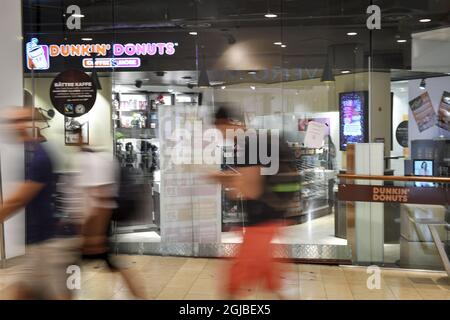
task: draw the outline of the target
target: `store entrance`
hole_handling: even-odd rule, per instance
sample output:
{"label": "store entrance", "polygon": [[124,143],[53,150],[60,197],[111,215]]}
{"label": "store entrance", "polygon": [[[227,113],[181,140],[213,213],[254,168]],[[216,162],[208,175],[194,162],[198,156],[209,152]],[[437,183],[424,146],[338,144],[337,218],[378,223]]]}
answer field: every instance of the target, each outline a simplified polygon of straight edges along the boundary
{"label": "store entrance", "polygon": [[[247,129],[279,131],[292,156],[292,165],[296,168],[297,180],[302,187],[296,194],[284,217],[288,222],[273,242],[280,246],[279,255],[300,260],[315,260],[344,263],[350,263],[350,253],[345,236],[345,217],[338,208],[336,175],[342,160],[337,151],[339,112],[299,112],[294,110],[272,113],[254,102],[245,102],[250,93],[254,99],[279,99],[298,98],[299,90],[259,84],[257,90],[238,84],[219,85],[202,88],[195,85],[198,81],[198,72],[115,72],[113,83],[113,109],[115,154],[122,166],[130,168],[138,174],[146,186],[143,190],[146,199],[140,217],[126,223],[119,224],[115,230],[115,240],[119,251],[153,254],[172,254],[215,257],[232,256],[240,243],[248,223],[244,201],[228,197],[227,187],[208,181],[203,172],[224,170],[224,164],[188,163],[176,163],[173,156],[185,142],[183,137],[178,135],[177,129],[183,130],[183,134],[193,138],[198,130],[203,134],[213,128],[213,116],[218,107],[225,104],[232,105],[236,112],[242,114]],[[316,147],[304,145],[308,124],[312,121],[323,124],[326,128],[323,143]],[[221,148],[221,157],[225,160],[227,153],[226,143],[216,148]],[[187,142],[195,154],[194,142]],[[164,83],[169,79],[175,79],[174,84]]]}

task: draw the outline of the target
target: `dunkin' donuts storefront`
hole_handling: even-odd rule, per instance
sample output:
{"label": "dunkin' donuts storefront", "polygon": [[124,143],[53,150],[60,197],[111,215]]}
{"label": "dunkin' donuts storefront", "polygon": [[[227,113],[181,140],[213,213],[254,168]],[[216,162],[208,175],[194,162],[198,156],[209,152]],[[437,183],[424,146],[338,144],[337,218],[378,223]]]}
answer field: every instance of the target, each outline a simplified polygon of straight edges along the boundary
{"label": "dunkin' donuts storefront", "polygon": [[[221,165],[200,163],[190,164],[174,161],[174,150],[194,133],[194,123],[201,121],[203,131],[211,128],[211,116],[221,103],[232,105],[245,121],[246,128],[278,130],[293,153],[301,187],[289,209],[288,217],[292,222],[275,241],[280,244],[278,254],[301,260],[325,263],[367,264],[443,269],[448,258],[439,250],[448,246],[449,160],[450,65],[448,61],[450,26],[444,17],[449,7],[435,2],[433,11],[426,9],[428,1],[399,1],[397,7],[384,1],[346,1],[338,5],[323,1],[308,3],[284,0],[262,1],[209,1],[205,6],[196,1],[158,1],[112,2],[50,1],[45,10],[33,0],[23,2],[23,76],[27,99],[46,118],[38,123],[42,134],[57,153],[58,174],[69,177],[74,168],[73,129],[82,127],[84,143],[94,148],[101,147],[116,156],[122,166],[135,169],[141,176],[146,200],[142,213],[131,222],[116,226],[114,237],[117,251],[126,253],[219,257],[232,255],[243,235],[234,229],[247,226],[246,214],[241,201],[226,198],[228,190],[204,178],[208,169],[221,169]],[[53,86],[56,78],[74,70],[88,76],[95,88],[95,101],[88,103],[65,100],[55,107]],[[366,13],[370,4],[381,7],[381,12]],[[207,140],[199,145],[191,145],[193,153],[207,145]],[[226,145],[217,145],[218,151],[226,157]],[[60,215],[68,215],[65,204],[60,203]],[[174,136],[175,129],[182,129],[186,136]],[[79,7],[79,12],[67,11],[70,4]],[[439,221],[431,230],[426,221]],[[62,199],[69,196],[60,190]]]}

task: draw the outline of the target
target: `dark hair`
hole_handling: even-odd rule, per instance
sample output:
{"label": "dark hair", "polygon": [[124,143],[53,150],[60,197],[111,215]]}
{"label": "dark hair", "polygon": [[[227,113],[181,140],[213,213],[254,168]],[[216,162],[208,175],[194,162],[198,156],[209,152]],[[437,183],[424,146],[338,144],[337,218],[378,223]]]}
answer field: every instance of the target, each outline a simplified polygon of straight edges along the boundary
{"label": "dark hair", "polygon": [[237,109],[225,104],[221,104],[216,111],[214,117],[216,122],[220,121],[224,121],[233,122],[238,121],[243,122],[242,115],[235,111]]}

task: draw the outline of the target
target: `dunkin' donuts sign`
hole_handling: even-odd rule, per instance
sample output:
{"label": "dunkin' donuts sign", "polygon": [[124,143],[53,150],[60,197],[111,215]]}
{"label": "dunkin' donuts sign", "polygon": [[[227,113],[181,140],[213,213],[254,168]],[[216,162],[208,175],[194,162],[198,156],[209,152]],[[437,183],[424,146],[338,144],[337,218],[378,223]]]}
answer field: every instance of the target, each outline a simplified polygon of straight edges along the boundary
{"label": "dunkin' donuts sign", "polygon": [[384,187],[373,187],[372,196],[372,200],[375,202],[381,201],[382,202],[399,202],[408,203],[408,194],[409,194],[411,190],[407,188]]}
{"label": "dunkin' donuts sign", "polygon": [[380,202],[385,203],[403,203],[426,204],[430,204],[445,205],[449,203],[450,199],[450,189],[447,189],[439,187],[405,187],[383,186],[376,186],[352,184],[340,184],[338,190],[338,199],[342,201]]}
{"label": "dunkin' donuts sign", "polygon": [[147,43],[107,44],[103,43],[91,44],[41,44],[37,38],[32,38],[26,45],[26,62],[28,70],[49,70],[51,63],[51,59],[59,57],[67,58],[72,57],[82,57],[82,66],[85,68],[94,68],[94,60],[91,56],[95,55],[95,68],[137,68],[141,66],[141,57],[146,56],[171,56],[175,54],[178,43],[168,42]]}

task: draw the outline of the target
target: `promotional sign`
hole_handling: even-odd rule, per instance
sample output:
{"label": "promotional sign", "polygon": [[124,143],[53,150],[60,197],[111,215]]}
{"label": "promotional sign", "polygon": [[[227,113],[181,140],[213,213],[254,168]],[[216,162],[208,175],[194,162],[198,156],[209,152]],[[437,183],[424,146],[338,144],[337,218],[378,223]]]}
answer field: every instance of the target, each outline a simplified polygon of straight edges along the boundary
{"label": "promotional sign", "polygon": [[436,114],[434,109],[428,92],[426,92],[410,101],[409,104],[417,124],[420,132],[422,132],[429,128],[434,126],[436,123]]}
{"label": "promotional sign", "polygon": [[362,91],[360,92],[356,92],[340,93],[339,105],[340,117],[340,150],[345,151],[348,144],[357,143],[368,143],[368,108],[367,104],[368,98],[368,91]]}
{"label": "promotional sign", "polygon": [[350,201],[373,202],[408,203],[419,204],[426,204],[447,205],[450,197],[450,190],[436,187],[402,187],[380,186],[359,185],[351,184],[341,184],[338,188],[338,197],[339,201]]}
{"label": "promotional sign", "polygon": [[322,147],[324,143],[324,138],[327,132],[328,126],[323,123],[312,121],[311,120],[308,124],[304,142],[304,147],[309,148],[313,148],[317,149]]}
{"label": "promotional sign", "polygon": [[96,100],[97,90],[94,83],[89,75],[81,71],[75,70],[69,70],[59,74],[53,81],[50,87],[50,95],[51,101],[56,110],[64,116],[72,117],[79,117],[89,112],[94,105]]}
{"label": "promotional sign", "polygon": [[450,93],[444,90],[438,112],[438,121],[437,125],[441,128],[450,131]]}
{"label": "promotional sign", "polygon": [[[171,56],[175,54],[178,43],[168,42],[159,42],[127,43],[123,44],[119,43],[87,43],[81,44],[69,43],[67,44],[43,43],[37,38],[32,38],[26,44],[26,68],[29,70],[43,71],[52,68],[52,61],[56,59],[63,63],[70,64],[81,59],[80,65],[72,67],[79,68],[139,68],[141,65],[141,57],[166,56]],[[94,66],[93,56],[96,57]]]}
{"label": "promotional sign", "polygon": [[398,126],[396,130],[396,139],[399,145],[405,148],[409,147],[408,146],[408,121],[402,121]]}

